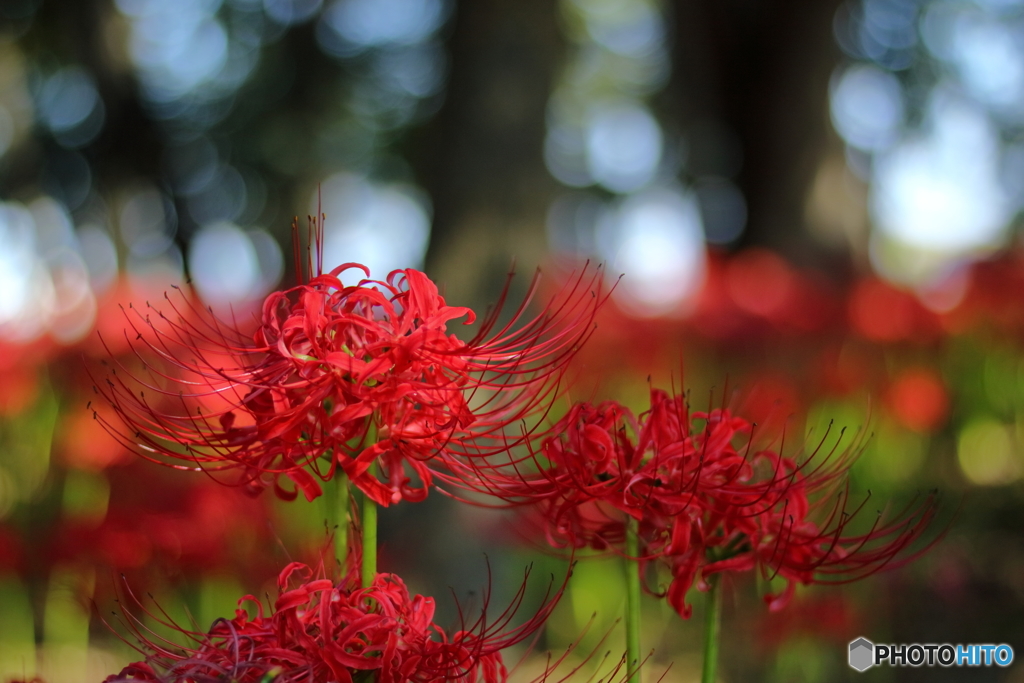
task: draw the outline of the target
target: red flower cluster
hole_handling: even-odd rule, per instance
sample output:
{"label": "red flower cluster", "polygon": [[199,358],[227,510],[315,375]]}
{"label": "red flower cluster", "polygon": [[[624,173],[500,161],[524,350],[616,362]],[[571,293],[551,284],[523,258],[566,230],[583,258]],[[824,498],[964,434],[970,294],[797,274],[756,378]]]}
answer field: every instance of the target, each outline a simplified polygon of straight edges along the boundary
{"label": "red flower cluster", "polygon": [[[247,497],[203,478],[179,478],[140,461],[124,467],[111,468],[105,474],[111,493],[106,513],[99,519],[63,514],[47,531],[33,535],[33,554],[36,562],[91,564],[101,576],[112,569],[127,573],[135,584],[150,584],[172,576],[196,577],[206,572],[221,572],[261,580],[277,568],[262,550],[274,542],[268,507],[264,501]],[[99,580],[97,590],[102,590],[106,583]]]}
{"label": "red flower cluster", "polygon": [[[279,477],[285,474],[310,501],[322,492],[317,479],[328,481],[340,467],[365,494],[381,505],[424,499],[433,480],[432,467],[456,458],[482,458],[509,448],[505,429],[548,409],[564,378],[568,362],[591,331],[594,314],[600,302],[601,271],[582,272],[539,316],[525,320],[529,296],[503,328],[497,325],[498,308],[483,321],[476,336],[464,342],[446,330],[450,321],[475,322],[471,309],[449,306],[426,275],[413,269],[393,271],[385,281],[370,280],[368,269],[358,264],[345,264],[286,291],[272,293],[264,302],[258,328],[251,334],[192,306],[172,317],[129,316],[142,371],[115,370],[96,390],[113,406],[118,419],[104,424],[124,442],[156,462],[186,462],[209,471],[241,470],[241,483],[256,491],[271,485],[286,499],[298,495],[280,486]],[[366,276],[353,285],[342,282],[347,270]],[[371,466],[380,466],[382,482]]]}
{"label": "red flower cluster", "polygon": [[[265,615],[262,604],[251,595],[241,598],[233,619],[218,619],[207,633],[189,631],[166,621],[194,643],[184,650],[152,641],[143,631],[142,622],[126,612],[125,616],[148,656],[106,679],[105,683],[144,681],[154,683],[204,683],[229,680],[238,683],[329,681],[344,683],[372,680],[382,683],[429,683],[442,681],[464,683],[503,683],[509,674],[498,651],[527,637],[548,616],[553,602],[525,624],[504,631],[523,596],[522,591],[495,623],[485,624],[484,615],[474,624],[449,636],[434,621],[434,599],[411,595],[399,576],[379,573],[371,586],[360,589],[354,573],[339,585],[301,563],[291,563],[278,575],[280,593],[271,615]],[[253,617],[242,605],[255,603],[257,614]]]}
{"label": "red flower cluster", "polygon": [[935,512],[932,498],[886,522],[881,519],[856,532],[859,507],[849,510],[845,479],[854,451],[814,453],[801,462],[769,450],[754,450],[749,437],[753,424],[722,409],[690,413],[683,397],[652,389],[650,409],[637,419],[628,409],[614,402],[575,405],[533,456],[538,472],[526,475],[524,462],[516,462],[514,475],[506,469],[477,470],[471,487],[517,505],[531,504],[541,513],[549,543],[556,546],[622,548],[628,517],[636,520],[640,544],[639,569],[643,577],[652,561],[668,567],[672,577],[666,593],[671,606],[685,618],[691,613],[685,597],[695,580],[702,589],[709,575],[758,569],[768,579],[779,575],[788,582],[783,593],[765,598],[773,611],[788,603],[796,584],[846,582],[910,560],[917,554],[907,549],[920,538]]}

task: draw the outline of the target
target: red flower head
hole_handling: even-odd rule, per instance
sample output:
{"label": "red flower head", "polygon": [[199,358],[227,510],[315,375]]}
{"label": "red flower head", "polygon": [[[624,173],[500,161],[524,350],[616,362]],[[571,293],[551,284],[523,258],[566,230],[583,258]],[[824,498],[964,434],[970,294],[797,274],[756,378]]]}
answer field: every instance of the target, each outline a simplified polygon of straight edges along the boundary
{"label": "red flower head", "polygon": [[788,581],[784,593],[766,598],[771,609],[781,609],[790,598],[796,584],[846,582],[910,561],[924,550],[914,550],[935,514],[934,496],[886,521],[858,528],[861,506],[851,510],[845,480],[857,448],[823,453],[820,448],[801,461],[767,450],[755,450],[751,443],[752,424],[724,409],[690,413],[683,397],[652,389],[650,409],[637,420],[623,407],[613,403],[575,405],[533,457],[537,472],[524,473],[524,464],[478,470],[475,480],[462,476],[473,490],[496,496],[511,505],[530,505],[541,517],[551,546],[622,548],[628,518],[636,519],[640,544],[639,569],[643,577],[651,561],[666,567],[673,577],[664,595],[682,617],[691,614],[685,597],[696,580],[702,589],[707,578],[718,572],[759,570],[767,578],[779,576]]}
{"label": "red flower head", "polygon": [[788,581],[783,594],[765,598],[772,610],[782,609],[791,597],[796,584],[849,582],[910,561],[924,551],[911,549],[923,535],[935,513],[934,498],[915,508],[908,508],[888,523],[878,522],[859,532],[855,531],[863,504],[854,510],[848,506],[847,472],[858,449],[823,452],[822,445],[800,462],[769,450],[754,450],[749,437],[754,425],[723,410],[692,414],[692,419],[703,422],[701,429],[677,427],[682,417],[689,420],[682,398],[654,391],[645,427],[657,431],[656,422],[669,422],[669,428],[659,430],[682,437],[657,441],[649,462],[664,485],[652,491],[647,524],[640,526],[648,557],[655,557],[670,568],[673,578],[666,594],[671,604],[685,618],[691,611],[684,598],[699,572],[701,588],[715,572],[759,570],[765,578],[780,576]]}
{"label": "red flower head", "polygon": [[[549,544],[555,547],[593,547],[601,549],[622,541],[621,512],[630,512],[638,517],[645,501],[631,491],[639,453],[633,444],[637,423],[629,409],[611,400],[595,406],[588,403],[575,403],[567,415],[556,423],[537,451],[512,463],[471,463],[448,479],[453,485],[499,498],[506,504],[513,506],[529,504],[541,518]],[[536,471],[524,473],[526,466]]]}
{"label": "red flower head", "polygon": [[[228,680],[237,683],[335,681],[339,683],[372,680],[382,683],[441,683],[503,683],[509,676],[499,651],[524,639],[546,619],[555,602],[548,602],[536,616],[520,626],[506,630],[523,592],[494,624],[486,624],[484,613],[474,625],[449,635],[433,622],[434,602],[430,597],[411,596],[399,576],[379,573],[371,586],[360,589],[354,573],[338,585],[303,564],[291,563],[278,575],[280,593],[269,616],[259,601],[250,594],[240,599],[233,619],[217,619],[207,633],[191,631],[160,620],[192,641],[185,647],[177,647],[162,639],[150,640],[140,619],[124,612],[130,629],[141,642],[146,659],[128,666],[104,682],[143,681],[158,683],[203,683]],[[243,606],[248,603],[255,604],[255,617]]]}
{"label": "red flower head", "polygon": [[[395,270],[384,281],[370,280],[366,267],[349,263],[323,274],[318,267],[309,282],[267,296],[256,331],[249,335],[235,322],[223,322],[191,306],[173,319],[159,312],[159,322],[141,314],[128,320],[147,374],[115,372],[97,389],[116,410],[119,420],[107,426],[150,458],[162,462],[184,461],[210,471],[229,469],[241,471],[241,481],[255,491],[272,484],[282,497],[295,497],[277,481],[284,474],[311,500],[322,492],[316,479],[327,480],[341,467],[361,490],[381,505],[424,498],[433,480],[432,461],[446,462],[459,458],[482,458],[510,448],[506,428],[547,410],[560,387],[570,359],[590,332],[600,296],[601,272],[583,273],[536,317],[523,322],[531,294],[502,329],[497,329],[498,307],[483,321],[476,336],[464,342],[446,330],[451,321],[475,322],[471,309],[449,306],[426,275],[413,269]],[[383,483],[370,467],[376,462],[382,470]],[[351,271],[364,278],[351,285]]]}

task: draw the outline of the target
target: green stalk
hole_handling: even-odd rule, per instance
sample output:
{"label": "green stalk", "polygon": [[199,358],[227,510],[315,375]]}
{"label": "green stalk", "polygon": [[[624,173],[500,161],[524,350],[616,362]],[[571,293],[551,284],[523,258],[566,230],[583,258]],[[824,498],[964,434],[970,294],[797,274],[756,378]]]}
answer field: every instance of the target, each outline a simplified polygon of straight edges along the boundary
{"label": "green stalk", "polygon": [[641,679],[639,668],[640,660],[640,601],[641,591],[637,559],[639,555],[638,521],[632,517],[628,517],[626,533],[626,556],[624,560],[626,587],[626,638],[628,683],[640,683]]}
{"label": "green stalk", "polygon": [[[362,502],[362,549],[361,582],[363,587],[371,586],[375,577],[377,569],[377,504],[368,496],[363,493]],[[371,465],[370,472],[375,474],[377,466]]]}
{"label": "green stalk", "polygon": [[720,587],[720,578],[716,576],[710,576],[707,581],[709,585],[705,617],[705,641],[703,669],[701,683],[714,683],[716,679],[717,662],[720,636],[720,628],[722,599]]}
{"label": "green stalk", "polygon": [[[377,570],[377,507],[375,502],[364,493],[361,499],[361,525],[362,529],[361,584],[364,588],[372,586]],[[361,446],[376,443],[378,435],[378,429],[373,419],[369,419],[366,432]],[[375,461],[370,463],[367,472],[370,476],[376,477],[378,473],[378,467]]]}
{"label": "green stalk", "polygon": [[350,521],[349,509],[350,501],[348,478],[344,471],[339,468],[336,472],[333,500],[331,501],[332,509],[331,513],[334,517],[335,523],[335,552],[342,568],[341,572],[343,576],[347,573],[348,561],[348,536]]}

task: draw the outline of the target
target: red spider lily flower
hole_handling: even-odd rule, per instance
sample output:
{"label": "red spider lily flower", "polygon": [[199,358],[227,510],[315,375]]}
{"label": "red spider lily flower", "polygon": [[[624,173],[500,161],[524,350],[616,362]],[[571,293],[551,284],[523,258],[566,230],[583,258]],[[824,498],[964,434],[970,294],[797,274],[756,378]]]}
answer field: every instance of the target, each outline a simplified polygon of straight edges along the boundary
{"label": "red spider lily flower", "polygon": [[[937,507],[932,495],[921,505],[905,509],[886,523],[880,518],[866,530],[856,531],[865,503],[851,509],[846,479],[857,450],[855,445],[839,453],[818,448],[801,462],[769,450],[753,450],[749,436],[754,425],[722,409],[688,415],[682,397],[671,398],[662,392],[652,392],[652,411],[646,415],[646,428],[677,437],[657,442],[649,461],[663,485],[652,491],[648,524],[640,526],[646,554],[670,566],[673,578],[666,595],[671,605],[684,617],[691,613],[684,597],[700,572],[699,588],[706,587],[705,580],[717,572],[760,570],[764,578],[782,577],[788,581],[784,593],[765,597],[772,611],[783,608],[791,598],[796,584],[850,582],[909,562],[926,549],[913,549],[932,521]],[[681,426],[689,419],[703,421],[703,429]],[[742,448],[735,447],[739,435]]]}
{"label": "red spider lily flower", "polygon": [[[483,458],[509,449],[508,427],[544,415],[562,386],[569,360],[591,332],[595,311],[603,300],[600,270],[582,273],[536,317],[527,319],[526,310],[536,286],[505,326],[498,328],[500,305],[483,320],[477,335],[464,342],[446,329],[453,320],[476,321],[469,308],[449,306],[425,274],[412,269],[394,271],[384,280],[371,280],[366,267],[349,262],[323,274],[318,266],[310,281],[266,297],[254,334],[247,334],[236,321],[222,321],[191,305],[181,311],[172,303],[173,317],[162,313],[128,318],[143,370],[134,374],[117,367],[97,388],[120,418],[105,424],[147,458],[167,464],[181,461],[208,471],[235,470],[252,491],[271,486],[285,499],[298,494],[279,485],[283,474],[310,500],[321,494],[320,484],[342,468],[358,487],[379,504],[423,500],[432,484],[434,468],[456,458]],[[362,278],[355,285],[344,283],[353,270]],[[373,470],[378,464],[383,482]]]}
{"label": "red spider lily flower", "polygon": [[782,577],[788,582],[783,593],[766,598],[772,611],[784,607],[797,584],[849,582],[915,559],[924,549],[915,550],[936,512],[934,495],[883,522],[882,514],[873,525],[858,529],[866,501],[853,509],[845,482],[857,449],[856,444],[841,452],[820,447],[799,462],[767,449],[756,450],[751,443],[752,423],[724,409],[690,413],[684,397],[652,389],[650,409],[637,418],[619,404],[577,404],[531,457],[535,472],[526,472],[526,461],[476,471],[476,479],[460,474],[469,489],[496,496],[509,505],[529,505],[542,518],[549,545],[622,549],[628,518],[637,520],[641,556],[635,558],[644,577],[651,562],[667,567],[672,578],[663,595],[680,615],[688,617],[691,611],[685,597],[694,584],[706,590],[706,579],[717,573],[758,570],[767,578]]}
{"label": "red spider lily flower", "polygon": [[781,577],[787,581],[782,594],[764,596],[771,611],[781,610],[792,599],[796,585],[846,583],[858,580],[882,570],[901,566],[919,556],[926,549],[910,550],[927,529],[935,514],[935,500],[930,495],[923,504],[909,507],[887,521],[880,512],[877,519],[868,529],[858,533],[854,522],[864,508],[864,503],[851,510],[848,506],[848,494],[844,491],[827,495],[836,502],[829,504],[824,497],[811,501],[805,497],[802,482],[789,487],[772,508],[752,518],[758,527],[750,533],[738,533],[723,523],[721,538],[730,538],[727,544],[719,543],[721,556],[733,552],[731,556],[704,564],[701,570],[705,579],[717,572],[759,569],[765,578]]}
{"label": "red spider lily flower", "polygon": [[[498,498],[505,504],[512,506],[529,505],[543,520],[542,524],[550,546],[580,548],[590,546],[600,549],[622,542],[622,512],[640,517],[644,500],[630,489],[644,474],[636,471],[640,452],[634,445],[637,421],[629,409],[611,400],[596,406],[586,403],[575,403],[568,413],[550,429],[539,450],[510,463],[464,462],[460,470],[451,475],[440,475],[451,485]],[[528,473],[522,471],[528,467],[535,471]]]}
{"label": "red spider lily flower", "polygon": [[[124,611],[131,632],[140,639],[146,660],[128,665],[119,674],[108,677],[105,682],[142,681],[157,683],[203,683],[228,680],[238,683],[330,681],[345,683],[368,680],[389,683],[456,681],[460,683],[504,683],[509,675],[499,651],[528,637],[546,619],[556,601],[549,601],[534,617],[518,627],[508,626],[525,593],[522,588],[509,608],[494,622],[486,623],[486,607],[477,622],[450,635],[434,623],[434,599],[411,595],[399,576],[379,573],[370,587],[358,588],[358,577],[353,573],[338,584],[300,563],[291,563],[278,575],[280,593],[269,616],[251,594],[240,599],[233,619],[218,619],[207,632],[191,631],[164,619],[149,615],[183,634],[191,643],[183,648],[150,633],[139,619]],[[255,604],[255,617],[244,606],[249,603]]]}
{"label": "red spider lily flower", "polygon": [[[510,464],[484,465],[471,472],[468,466],[451,480],[453,484],[461,482],[470,490],[495,496],[510,505],[532,505],[544,514],[550,544],[603,548],[616,545],[622,538],[626,515],[646,524],[655,516],[664,517],[669,525],[699,501],[698,494],[750,477],[748,460],[731,447],[734,434],[750,429],[748,423],[719,410],[711,414],[697,413],[692,417],[708,422],[705,431],[691,434],[690,417],[680,396],[670,400],[665,391],[651,390],[652,408],[637,419],[628,408],[610,400],[597,406],[578,402],[550,431],[538,451]],[[536,471],[523,473],[530,464]],[[700,457],[692,457],[698,448]]]}

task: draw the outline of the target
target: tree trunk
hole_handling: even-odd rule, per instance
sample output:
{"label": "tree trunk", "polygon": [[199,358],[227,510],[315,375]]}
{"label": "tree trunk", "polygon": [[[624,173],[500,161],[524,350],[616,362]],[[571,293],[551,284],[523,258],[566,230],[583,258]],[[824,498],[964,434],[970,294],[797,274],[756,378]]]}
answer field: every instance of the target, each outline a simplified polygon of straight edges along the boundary
{"label": "tree trunk", "polygon": [[544,167],[542,148],[545,131],[545,111],[555,76],[562,63],[562,48],[554,4],[545,0],[527,0],[511,3],[500,0],[465,0],[458,4],[450,34],[451,73],[445,102],[437,116],[416,136],[409,155],[424,185],[435,201],[434,227],[427,259],[428,272],[445,285],[453,301],[478,307],[493,301],[512,262],[524,276],[517,278],[517,288],[523,287],[546,253],[545,222],[547,209],[559,186]]}

